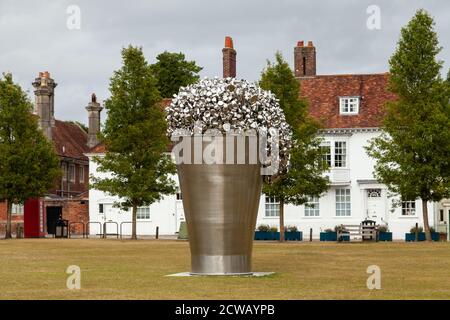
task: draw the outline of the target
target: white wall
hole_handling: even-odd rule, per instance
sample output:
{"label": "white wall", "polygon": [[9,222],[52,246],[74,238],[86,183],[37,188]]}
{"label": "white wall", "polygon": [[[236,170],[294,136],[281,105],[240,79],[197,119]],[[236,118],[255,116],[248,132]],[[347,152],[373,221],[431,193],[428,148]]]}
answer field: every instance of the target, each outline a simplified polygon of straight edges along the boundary
{"label": "white wall", "polygon": [[[285,205],[285,225],[296,225],[306,239],[313,228],[313,238],[318,239],[320,233],[328,228],[333,229],[336,225],[345,224],[359,224],[368,217],[367,189],[381,189],[381,196],[379,206],[379,213],[376,218],[369,214],[369,218],[375,220],[381,224],[387,224],[395,239],[404,239],[406,233],[417,223],[423,226],[422,211],[422,205],[420,200],[416,200],[416,214],[412,216],[403,216],[401,208],[393,208],[392,201],[396,197],[390,197],[385,185],[376,183],[373,173],[375,161],[368,156],[364,148],[370,139],[377,136],[379,132],[357,132],[352,134],[330,135],[323,136],[326,141],[347,141],[347,169],[349,169],[349,182],[333,182],[334,174],[330,173],[332,185],[328,192],[324,193],[319,200],[320,212],[320,217],[305,217],[305,206]],[[351,193],[351,216],[347,217],[336,216],[335,193],[336,188],[349,188]],[[279,217],[265,217],[265,199],[264,194],[261,198],[257,224],[268,224],[279,228]],[[430,226],[434,226],[435,204],[431,203],[428,205]]]}
{"label": "white wall", "polygon": [[[404,234],[417,223],[423,225],[422,213],[420,200],[416,201],[416,214],[412,216],[403,216],[401,208],[392,209],[392,201],[385,186],[376,182],[373,173],[375,161],[368,156],[364,148],[370,139],[378,135],[378,132],[355,132],[351,134],[333,134],[325,135],[324,139],[328,141],[347,141],[347,167],[329,171],[332,184],[330,190],[322,195],[319,201],[320,205],[320,217],[305,217],[305,210],[304,206],[285,205],[285,225],[296,225],[304,234],[304,238],[309,237],[310,228],[313,228],[313,236],[316,240],[321,232],[328,228],[333,229],[336,225],[345,224],[359,224],[368,217],[375,220],[381,224],[387,224],[395,239],[404,239]],[[166,197],[161,201],[150,206],[151,219],[146,222],[138,223],[138,234],[153,235],[158,225],[160,235],[169,234],[175,234],[178,230],[180,221],[185,220],[181,201],[176,200],[176,195]],[[115,221],[119,223],[125,221],[131,221],[131,212],[124,212],[111,207],[105,216],[99,214],[99,203],[110,205],[117,199],[97,190],[89,189],[90,221]],[[351,217],[336,217],[335,193],[337,188],[349,188],[351,195]],[[257,224],[267,224],[279,227],[279,217],[265,217],[265,196],[261,195]],[[381,189],[381,196],[375,206],[377,212],[376,216],[368,214],[367,189]],[[435,204],[431,203],[428,205],[430,226],[434,226],[435,214]],[[97,172],[97,166],[90,156],[90,174],[97,176],[101,175]],[[131,234],[131,225],[126,223],[123,227],[123,234]],[[92,224],[91,232],[96,233],[98,228]],[[108,230],[114,233],[115,228],[111,225]],[[178,179],[175,175],[174,179],[178,184]]]}

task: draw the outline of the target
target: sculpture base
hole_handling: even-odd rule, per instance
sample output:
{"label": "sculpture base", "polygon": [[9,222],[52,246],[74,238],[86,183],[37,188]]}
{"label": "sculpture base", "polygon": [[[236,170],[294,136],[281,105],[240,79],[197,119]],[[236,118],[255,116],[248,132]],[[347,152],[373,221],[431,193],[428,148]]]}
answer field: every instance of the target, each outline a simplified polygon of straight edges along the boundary
{"label": "sculpture base", "polygon": [[182,273],[178,273],[167,275],[165,276],[172,277],[190,277],[211,276],[236,276],[255,277],[260,277],[269,276],[275,274],[274,272],[253,272],[246,274],[193,274],[190,272],[180,272]]}

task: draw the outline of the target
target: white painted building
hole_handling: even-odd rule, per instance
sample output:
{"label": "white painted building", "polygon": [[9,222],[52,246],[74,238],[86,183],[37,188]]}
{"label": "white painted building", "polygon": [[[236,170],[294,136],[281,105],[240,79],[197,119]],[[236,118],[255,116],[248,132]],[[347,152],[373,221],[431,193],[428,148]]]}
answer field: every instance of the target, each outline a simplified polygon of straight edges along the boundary
{"label": "white painted building", "polygon": [[[295,74],[299,81],[302,96],[309,101],[310,114],[323,125],[324,148],[328,150],[327,160],[332,168],[328,173],[331,183],[330,189],[318,199],[312,199],[311,206],[301,206],[285,205],[285,225],[295,225],[307,238],[312,227],[314,239],[318,239],[320,231],[343,224],[358,224],[367,218],[389,227],[394,239],[404,239],[404,235],[417,223],[423,227],[421,200],[402,202],[402,207],[394,208],[391,201],[397,197],[389,193],[386,187],[375,180],[373,173],[375,163],[373,159],[369,158],[364,148],[370,140],[380,134],[380,128],[383,115],[383,105],[396,97],[387,90],[389,74],[349,75],[316,75],[316,51],[311,41],[306,47],[300,41],[295,49]],[[160,234],[175,234],[179,229],[180,222],[184,220],[184,215],[181,194],[165,197],[161,202],[153,204],[150,208],[140,208],[138,214],[138,235],[154,235],[158,225]],[[108,233],[113,233],[117,223],[119,227],[122,222],[123,234],[131,234],[131,224],[123,222],[131,221],[131,212],[123,212],[111,206],[117,199],[99,191],[90,189],[89,196],[91,232],[96,234],[97,222],[112,221],[108,226]],[[279,227],[279,206],[277,200],[261,195],[257,225],[264,224]],[[430,225],[435,227],[437,231],[445,232],[449,223],[450,209],[450,201],[444,201],[440,204],[430,203],[429,208]],[[92,160],[92,155],[101,155],[105,149],[100,145],[93,148],[88,156],[90,160],[90,174],[98,177],[97,166]]]}

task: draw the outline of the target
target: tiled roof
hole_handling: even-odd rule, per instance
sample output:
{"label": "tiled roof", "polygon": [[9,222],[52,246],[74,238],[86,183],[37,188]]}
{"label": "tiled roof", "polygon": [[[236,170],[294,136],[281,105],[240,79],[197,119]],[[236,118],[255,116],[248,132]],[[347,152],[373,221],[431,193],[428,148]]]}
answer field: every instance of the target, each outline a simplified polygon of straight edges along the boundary
{"label": "tiled roof", "polygon": [[[384,112],[384,104],[388,101],[395,99],[395,95],[387,90],[389,75],[387,72],[381,74],[364,74],[358,75],[354,74],[342,75],[321,75],[309,77],[299,78],[301,91],[301,95],[308,100],[311,115],[322,124],[324,128],[330,129],[335,128],[373,128],[380,127]],[[359,114],[355,115],[340,115],[339,106],[339,97],[343,96],[360,96]],[[89,153],[104,153],[106,149],[104,144],[100,143],[89,150]],[[166,108],[170,103],[171,99],[163,99],[163,104]]]}
{"label": "tiled roof", "polygon": [[[381,122],[384,114],[384,106],[387,101],[395,99],[395,95],[389,92],[387,88],[388,84],[389,74],[385,73],[382,74],[350,75],[320,75],[311,77],[299,78],[301,91],[301,95],[309,101],[310,114],[326,128],[364,128],[377,127],[381,126]],[[360,96],[360,102],[359,113],[356,115],[340,115],[339,104],[339,97],[343,96]]]}
{"label": "tiled roof", "polygon": [[55,148],[58,155],[64,157],[76,158],[83,160],[88,160],[84,154],[90,150],[87,146],[87,133],[81,128],[77,124],[58,120],[55,120],[55,125],[52,129],[52,136],[53,144]]}

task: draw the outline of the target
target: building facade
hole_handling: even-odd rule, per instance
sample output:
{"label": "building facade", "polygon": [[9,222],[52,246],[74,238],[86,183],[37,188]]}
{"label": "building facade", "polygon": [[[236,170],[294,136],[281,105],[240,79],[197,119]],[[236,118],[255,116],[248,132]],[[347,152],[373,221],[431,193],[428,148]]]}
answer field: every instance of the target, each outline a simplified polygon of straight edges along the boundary
{"label": "building facade", "polygon": [[[316,75],[316,49],[311,41],[305,46],[301,40],[294,49],[294,72],[299,82],[302,97],[308,101],[311,115],[324,126],[319,135],[323,138],[322,146],[326,152],[326,159],[331,169],[326,173],[330,180],[330,189],[318,198],[310,199],[309,204],[301,206],[285,205],[285,226],[295,226],[306,235],[312,230],[313,238],[318,239],[320,232],[342,224],[358,224],[367,219],[373,220],[382,225],[386,225],[393,234],[393,239],[404,239],[404,235],[416,224],[423,225],[421,200],[411,201],[404,201],[388,191],[387,187],[376,180],[373,173],[375,161],[368,156],[365,149],[370,140],[380,135],[384,104],[396,98],[387,88],[389,77],[388,73],[359,75]],[[138,235],[153,235],[158,227],[161,234],[175,234],[184,218],[182,195],[178,194],[166,197],[160,202],[138,210]],[[90,189],[90,222],[109,222],[108,227],[112,233],[122,225],[122,234],[126,235],[131,233],[131,213],[122,211],[112,206],[117,199],[97,190]],[[257,225],[265,224],[279,228],[279,203],[277,199],[261,195]],[[450,202],[429,203],[430,225],[443,232],[447,229],[450,212]],[[236,56],[232,40],[227,37],[223,51],[224,76],[235,76]],[[90,175],[99,176],[93,157],[102,155],[105,151],[104,146],[98,145],[87,154],[90,160]],[[99,232],[92,228],[91,233]]]}
{"label": "building facade", "polygon": [[[46,234],[51,235],[55,233],[55,223],[59,216],[72,222],[81,222],[85,223],[89,221],[88,206],[89,194],[88,189],[89,175],[89,159],[85,154],[91,146],[97,144],[96,137],[99,129],[101,108],[93,94],[92,100],[86,108],[89,113],[89,132],[87,132],[77,123],[58,120],[54,118],[55,102],[55,89],[57,85],[48,72],[40,72],[33,82],[35,101],[35,107],[34,112],[38,118],[39,125],[47,139],[51,141],[60,160],[61,172],[61,177],[48,192],[43,199],[45,207],[45,217],[44,230]],[[13,219],[13,231],[15,231],[18,224],[22,224],[24,220],[24,205],[13,205],[12,215]],[[6,203],[0,203],[0,233],[4,227],[6,220]],[[82,232],[83,227],[79,224],[73,226],[72,232]]]}

